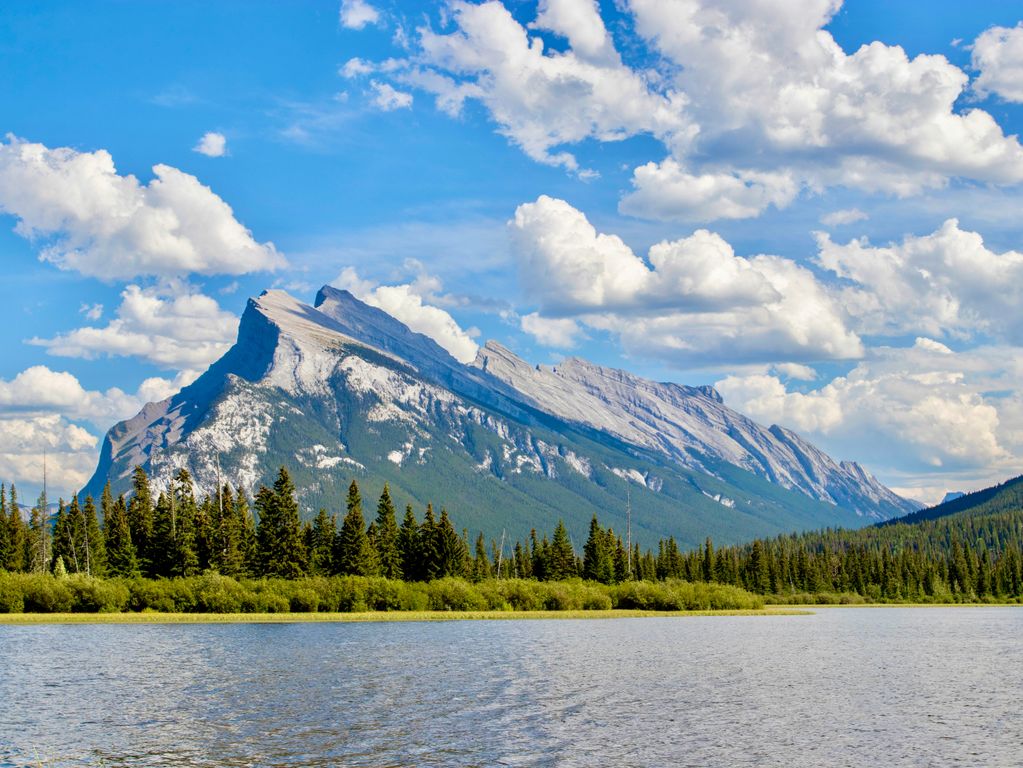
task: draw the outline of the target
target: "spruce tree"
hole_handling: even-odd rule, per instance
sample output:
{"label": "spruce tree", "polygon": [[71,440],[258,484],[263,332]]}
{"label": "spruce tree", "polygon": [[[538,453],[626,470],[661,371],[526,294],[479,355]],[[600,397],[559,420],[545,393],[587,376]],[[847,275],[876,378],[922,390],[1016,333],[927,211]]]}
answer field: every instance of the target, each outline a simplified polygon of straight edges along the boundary
{"label": "spruce tree", "polygon": [[120,495],[104,519],[104,534],[107,562],[107,573],[112,576],[131,578],[141,575],[135,548],[131,538],[127,507],[124,496]]}
{"label": "spruce tree", "polygon": [[229,485],[225,483],[219,490],[212,503],[213,527],[213,550],[211,554],[211,566],[223,575],[238,576],[246,573],[241,541],[242,534],[240,522],[235,509],[234,495]]}
{"label": "spruce tree", "polygon": [[257,534],[261,565],[263,575],[287,578],[296,578],[304,574],[306,560],[294,485],[286,468],[281,466],[272,490],[262,486],[256,496],[255,504],[259,514]]}
{"label": "spruce tree", "polygon": [[0,482],[0,570],[5,570],[11,558],[11,528],[9,522],[7,510],[7,499],[6,484]]}
{"label": "spruce tree", "polygon": [[336,549],[334,563],[336,571],[342,575],[354,575],[367,576],[376,575],[377,569],[376,554],[366,532],[366,526],[362,512],[361,497],[357,484],[353,479],[349,488],[347,502],[347,512],[343,520],[336,542]]}
{"label": "spruce tree", "polygon": [[37,504],[32,510],[30,520],[27,559],[30,564],[32,572],[46,573],[50,568],[52,561],[52,547],[48,503],[45,490],[40,494]]}
{"label": "spruce tree", "polygon": [[239,487],[234,502],[234,520],[239,532],[239,550],[243,575],[255,576],[260,574],[260,562],[257,530],[255,520],[249,505],[245,490]]}
{"label": "spruce tree", "polygon": [[336,534],[337,536],[336,516],[328,514],[326,510],[321,508],[310,529],[308,544],[309,560],[310,565],[309,572],[314,575],[330,575],[333,571],[333,556]]}
{"label": "spruce tree", "polygon": [[172,576],[188,576],[197,575],[200,571],[196,545],[196,524],[197,508],[190,473],[182,467],[173,479],[170,495],[173,539],[172,548]]}
{"label": "spruce tree", "polygon": [[437,565],[435,573],[436,578],[451,576],[465,576],[465,566],[467,558],[467,549],[463,540],[455,530],[446,511],[442,508],[441,515],[436,527],[436,539]]}
{"label": "spruce tree", "polygon": [[164,493],[160,492],[155,506],[153,517],[153,530],[149,555],[148,569],[146,575],[151,578],[166,578],[174,575],[176,545],[175,541],[176,523],[172,493]]}
{"label": "spruce tree", "polygon": [[70,507],[65,506],[62,498],[58,505],[58,511],[53,524],[53,557],[54,569],[58,560],[62,561],[66,572],[69,568],[74,572],[79,571],[75,565],[77,556],[75,545],[72,520],[79,515],[77,497],[73,497]]}
{"label": "spruce tree", "polygon": [[491,566],[490,561],[487,555],[484,536],[482,531],[480,531],[476,540],[471,576],[472,580],[478,582],[491,577]]}
{"label": "spruce tree", "polygon": [[[79,545],[84,551],[85,572],[92,576],[101,577],[105,575],[106,567],[106,559],[104,541],[97,517],[95,505],[91,496],[88,496],[82,509],[82,530]],[[108,483],[104,489],[103,498],[104,503],[112,506]],[[80,553],[79,558],[83,560]]]}
{"label": "spruce tree", "polygon": [[379,574],[385,578],[398,580],[403,579],[402,560],[398,545],[398,539],[399,533],[394,505],[391,498],[388,486],[385,482],[377,507],[377,514],[374,524],[374,533],[372,540],[379,569]]}
{"label": "spruce tree", "polygon": [[421,571],[420,577],[427,581],[438,578],[441,572],[439,532],[438,524],[433,511],[432,504],[428,503],[423,522],[420,524],[418,532],[420,565]]}
{"label": "spruce tree", "polygon": [[600,525],[596,515],[594,514],[591,521],[588,537],[584,547],[584,552],[582,578],[589,580],[605,583],[610,583],[614,572],[614,567],[607,535]]}
{"label": "spruce tree", "polygon": [[577,575],[575,554],[566,528],[563,521],[559,519],[550,546],[546,578],[552,581],[557,581],[571,578]]}
{"label": "spruce tree", "polygon": [[17,500],[16,485],[12,483],[10,489],[10,498],[7,522],[8,526],[10,543],[9,559],[6,564],[6,569],[13,572],[24,571],[26,566],[25,554],[27,534],[25,524],[20,511]]}
{"label": "spruce tree", "polygon": [[397,544],[400,559],[403,578],[408,581],[419,581],[423,579],[421,561],[419,526],[411,504],[406,506],[404,518],[398,533]]}
{"label": "spruce tree", "polygon": [[148,477],[142,466],[136,465],[132,478],[132,492],[127,511],[130,533],[142,574],[151,578],[157,574],[153,571],[154,550],[154,515],[152,495]]}

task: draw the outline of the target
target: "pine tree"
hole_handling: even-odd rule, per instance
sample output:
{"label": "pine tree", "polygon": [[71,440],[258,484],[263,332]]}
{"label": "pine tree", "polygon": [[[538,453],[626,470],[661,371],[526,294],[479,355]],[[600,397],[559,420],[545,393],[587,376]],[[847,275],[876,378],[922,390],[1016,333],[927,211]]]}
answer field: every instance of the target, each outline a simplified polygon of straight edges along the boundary
{"label": "pine tree", "polygon": [[244,489],[239,488],[234,501],[234,523],[239,532],[239,551],[241,562],[242,573],[246,575],[255,576],[260,573],[260,564],[257,527]]}
{"label": "pine tree", "polygon": [[12,482],[10,489],[10,501],[7,521],[9,533],[10,547],[9,559],[6,564],[6,569],[13,572],[25,571],[26,565],[25,555],[27,534],[25,524],[18,506],[16,488]]}
{"label": "pine tree", "polygon": [[127,507],[125,499],[122,494],[114,503],[108,514],[104,517],[104,534],[107,562],[107,571],[109,575],[131,578],[140,575],[139,565],[134,545],[131,538]]}
{"label": "pine tree", "polygon": [[303,544],[294,486],[286,469],[282,465],[272,490],[262,486],[257,494],[255,502],[259,515],[257,534],[262,574],[269,576],[296,578],[303,574],[306,557]]}
{"label": "pine tree", "polygon": [[709,582],[713,580],[714,553],[713,544],[711,539],[708,535],[705,542],[702,561],[702,581]]}
{"label": "pine tree", "polygon": [[211,566],[223,575],[238,576],[245,574],[245,564],[241,541],[242,533],[240,521],[236,513],[234,495],[229,485],[225,483],[218,491],[211,503],[213,546],[211,556]]}
{"label": "pine tree", "polygon": [[154,514],[152,496],[148,477],[142,466],[136,465],[132,478],[133,488],[127,511],[131,539],[135,547],[140,569],[144,576],[151,577],[156,575],[153,569],[154,551]]}
{"label": "pine tree", "polygon": [[440,518],[437,523],[435,536],[437,556],[436,578],[451,576],[464,576],[467,556],[467,549],[463,540],[455,530],[446,511],[442,509]]}
{"label": "pine tree", "polygon": [[30,564],[32,572],[43,573],[48,571],[51,566],[51,555],[50,526],[48,504],[45,489],[40,495],[38,502],[31,512],[27,559]]}
{"label": "pine tree", "polygon": [[567,530],[563,521],[559,519],[550,546],[550,551],[548,559],[546,578],[552,581],[558,581],[571,578],[577,575],[576,559]]}
{"label": "pine tree", "polygon": [[198,572],[204,572],[212,568],[216,568],[216,554],[217,546],[214,516],[214,499],[209,496],[205,496],[200,503],[196,503],[195,528],[195,547]]}
{"label": "pine tree", "polygon": [[411,503],[406,508],[404,518],[397,537],[397,544],[403,577],[406,581],[419,581],[423,579],[421,561],[421,553],[419,531],[419,524],[415,517]]}
{"label": "pine tree", "polygon": [[441,572],[440,551],[438,524],[433,511],[432,504],[428,503],[424,519],[420,525],[418,534],[420,565],[421,570],[420,579],[428,581],[438,578]]}
{"label": "pine tree", "polygon": [[373,525],[374,531],[372,542],[375,551],[380,575],[386,578],[399,580],[403,578],[402,561],[398,546],[399,531],[397,526],[395,509],[389,491],[389,485],[385,484],[377,505],[377,515]]}
{"label": "pine tree", "polygon": [[472,565],[472,570],[470,575],[472,580],[478,582],[491,577],[491,563],[487,556],[484,534],[480,531],[475,543],[475,550]]}
{"label": "pine tree", "polygon": [[603,583],[611,583],[614,573],[614,564],[607,534],[601,527],[595,514],[591,521],[588,537],[584,547],[584,553],[582,578]]}
{"label": "pine tree", "polygon": [[54,521],[53,530],[53,561],[55,570],[57,561],[62,562],[67,573],[69,563],[73,572],[78,572],[76,547],[74,533],[74,521],[81,517],[77,501],[77,495],[72,500],[70,507],[65,506],[62,498],[58,505],[58,511]]}
{"label": "pine tree", "polygon": [[0,482],[0,570],[5,570],[11,558],[11,530],[7,510],[7,498],[6,485]]}
{"label": "pine tree", "polygon": [[[106,559],[104,541],[97,517],[95,505],[91,496],[87,496],[82,512],[82,529],[79,544],[80,549],[84,551],[84,559],[79,555],[80,560],[84,560],[85,572],[92,576],[101,577],[105,575],[106,567]],[[108,510],[112,505],[108,483],[104,490],[102,502]]]}
{"label": "pine tree", "polygon": [[337,532],[336,516],[328,514],[326,510],[321,508],[310,529],[307,547],[309,553],[310,573],[316,575],[328,575],[333,572],[333,554]]}
{"label": "pine tree", "polygon": [[376,554],[366,532],[366,527],[362,511],[361,495],[356,482],[352,481],[348,491],[347,510],[337,537],[334,563],[336,571],[342,575],[354,575],[367,576],[376,575],[377,570]]}
{"label": "pine tree", "polygon": [[176,511],[173,506],[173,493],[160,493],[155,506],[153,518],[153,531],[151,540],[150,557],[146,575],[151,578],[164,578],[173,576],[176,569],[175,564],[175,554],[177,545],[175,541],[176,527]]}

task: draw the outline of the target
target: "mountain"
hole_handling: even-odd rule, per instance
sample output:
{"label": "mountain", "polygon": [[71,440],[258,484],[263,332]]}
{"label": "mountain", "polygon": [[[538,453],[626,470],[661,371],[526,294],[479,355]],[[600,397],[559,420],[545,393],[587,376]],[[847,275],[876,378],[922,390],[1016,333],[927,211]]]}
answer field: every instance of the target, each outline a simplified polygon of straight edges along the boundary
{"label": "mountain", "polygon": [[951,491],[946,493],[942,500],[942,504],[952,501],[966,495],[964,491]]}
{"label": "mountain", "polygon": [[905,516],[880,523],[879,525],[912,524],[927,521],[931,521],[956,515],[981,516],[1023,511],[1023,476],[1018,476],[998,485],[952,498],[932,507],[916,511]]}
{"label": "mountain", "polygon": [[133,466],[142,464],[161,488],[184,466],[203,490],[215,487],[218,477],[250,491],[271,480],[281,463],[291,467],[307,515],[322,506],[336,511],[353,477],[371,499],[387,481],[398,503],[414,503],[419,511],[429,501],[446,504],[459,526],[523,538],[531,528],[547,530],[559,516],[581,538],[594,512],[621,532],[630,507],[634,539],[648,545],[669,534],[690,547],[709,535],[721,543],[822,526],[855,526],[917,509],[885,488],[856,464],[839,463],[780,426],[765,428],[726,407],[712,388],[660,384],[574,359],[552,368],[531,366],[500,345],[488,344],[470,366],[459,363],[435,342],[344,291],[324,287],[311,307],[277,290],[248,301],[235,345],[196,381],[166,401],[148,404],[133,418],[115,425],[105,438],[98,469],[84,492],[96,495],[109,479],[115,492],[127,491]]}

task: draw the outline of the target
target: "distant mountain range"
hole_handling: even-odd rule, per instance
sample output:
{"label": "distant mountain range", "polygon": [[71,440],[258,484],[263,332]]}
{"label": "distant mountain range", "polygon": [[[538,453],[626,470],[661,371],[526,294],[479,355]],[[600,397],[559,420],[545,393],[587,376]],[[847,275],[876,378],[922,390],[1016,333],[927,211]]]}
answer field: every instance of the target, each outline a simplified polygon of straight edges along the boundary
{"label": "distant mountain range", "polygon": [[271,480],[282,463],[292,469],[305,513],[338,509],[353,478],[371,499],[387,481],[398,503],[445,504],[459,525],[523,538],[531,528],[547,530],[562,517],[574,535],[582,536],[593,513],[620,532],[631,509],[633,538],[646,545],[670,534],[684,546],[695,546],[708,535],[723,543],[823,526],[858,526],[913,512],[920,506],[891,492],[856,463],[836,461],[788,429],[762,426],[725,406],[714,388],[661,383],[573,358],[553,367],[531,365],[497,343],[489,342],[470,365],[461,364],[430,339],[348,293],[327,286],[311,307],[278,290],[248,301],[236,344],[198,380],[167,400],[146,405],[138,415],[113,427],[105,438],[98,469],[84,492],[99,493],[108,479],[117,493],[128,489],[132,468],[141,463],[162,488],[179,468],[187,468],[201,489],[212,490],[219,477],[249,491]]}

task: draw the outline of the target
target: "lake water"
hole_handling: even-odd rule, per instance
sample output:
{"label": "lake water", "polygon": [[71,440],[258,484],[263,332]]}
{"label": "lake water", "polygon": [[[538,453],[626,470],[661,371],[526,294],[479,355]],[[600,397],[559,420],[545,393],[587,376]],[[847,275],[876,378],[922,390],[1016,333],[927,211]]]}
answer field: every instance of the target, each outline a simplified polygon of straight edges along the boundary
{"label": "lake water", "polygon": [[1023,608],[889,609],[823,609],[813,616],[652,618],[648,619],[337,624],[0,626],[0,765],[95,766],[859,766],[1023,765]]}

